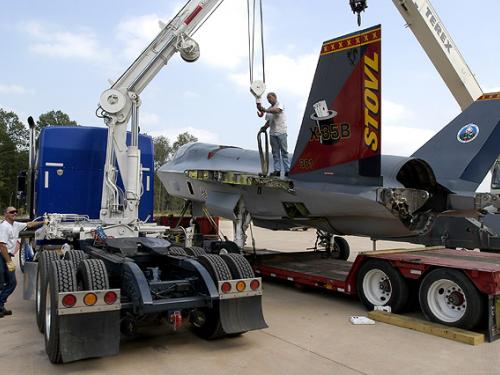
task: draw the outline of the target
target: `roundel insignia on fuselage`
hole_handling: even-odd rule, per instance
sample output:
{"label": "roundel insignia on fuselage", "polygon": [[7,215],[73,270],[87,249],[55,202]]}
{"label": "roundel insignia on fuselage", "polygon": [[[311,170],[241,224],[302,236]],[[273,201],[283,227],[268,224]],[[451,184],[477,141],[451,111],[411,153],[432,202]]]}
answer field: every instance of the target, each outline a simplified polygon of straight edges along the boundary
{"label": "roundel insignia on fuselage", "polygon": [[461,143],[469,143],[471,142],[478,136],[479,132],[479,128],[476,124],[471,123],[464,126],[458,131],[457,136],[457,140]]}

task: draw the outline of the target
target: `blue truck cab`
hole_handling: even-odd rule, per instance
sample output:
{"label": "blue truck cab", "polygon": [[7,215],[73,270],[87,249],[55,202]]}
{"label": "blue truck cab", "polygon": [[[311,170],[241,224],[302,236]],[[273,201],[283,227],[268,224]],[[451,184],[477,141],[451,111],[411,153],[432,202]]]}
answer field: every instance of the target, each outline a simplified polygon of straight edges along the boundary
{"label": "blue truck cab", "polygon": [[[101,127],[79,126],[50,126],[42,129],[38,140],[35,170],[34,199],[35,216],[39,216],[45,213],[65,213],[87,215],[92,219],[98,219],[101,203],[103,172],[106,154],[107,128]],[[141,151],[143,193],[141,198],[139,210],[139,219],[153,221],[154,191],[154,169],[153,146],[152,137],[140,133],[139,138],[139,147]],[[127,144],[130,144],[130,132],[127,136]],[[123,186],[119,177],[118,186]]]}

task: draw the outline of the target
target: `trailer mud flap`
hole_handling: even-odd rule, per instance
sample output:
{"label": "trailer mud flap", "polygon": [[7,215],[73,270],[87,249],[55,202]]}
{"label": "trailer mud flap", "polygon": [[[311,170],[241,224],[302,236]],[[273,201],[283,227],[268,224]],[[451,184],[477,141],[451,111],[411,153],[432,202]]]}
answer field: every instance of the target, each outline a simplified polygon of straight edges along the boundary
{"label": "trailer mud flap", "polygon": [[223,300],[220,301],[220,320],[223,331],[227,334],[233,334],[240,333],[252,330],[262,329],[268,327],[264,319],[262,309],[262,296],[258,295],[256,296]]}
{"label": "trailer mud flap", "polygon": [[38,262],[26,262],[24,266],[23,283],[23,300],[35,300],[36,280],[37,276]]}
{"label": "trailer mud flap", "polygon": [[500,296],[490,295],[488,297],[488,329],[487,338],[488,342],[492,342],[500,338]]}
{"label": "trailer mud flap", "polygon": [[59,344],[62,360],[65,363],[87,358],[94,358],[115,355],[119,353],[120,335],[120,311],[110,311],[110,312],[64,315],[59,315]]}

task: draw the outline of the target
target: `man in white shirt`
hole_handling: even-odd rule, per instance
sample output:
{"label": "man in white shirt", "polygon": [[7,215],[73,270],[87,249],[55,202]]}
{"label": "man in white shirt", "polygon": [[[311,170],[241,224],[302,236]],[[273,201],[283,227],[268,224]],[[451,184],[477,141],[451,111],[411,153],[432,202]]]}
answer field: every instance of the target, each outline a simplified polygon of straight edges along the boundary
{"label": "man in white shirt", "polygon": [[19,232],[27,228],[32,228],[45,224],[42,222],[34,222],[24,223],[15,221],[17,214],[17,209],[13,207],[7,207],[4,211],[4,216],[5,220],[0,224],[0,277],[0,292],[0,319],[6,315],[12,315],[12,311],[4,309],[8,297],[12,294],[16,287],[17,283],[15,273],[15,265],[12,259],[16,251]]}
{"label": "man in white shirt", "polygon": [[260,129],[265,130],[270,127],[270,140],[274,164],[274,171],[270,175],[279,177],[281,173],[281,163],[283,165],[285,176],[288,176],[290,167],[289,164],[287,146],[287,132],[286,117],[284,112],[284,108],[277,100],[277,96],[273,91],[267,94],[267,99],[271,106],[266,109],[259,102],[257,105],[257,109],[261,112],[266,114],[266,124]]}

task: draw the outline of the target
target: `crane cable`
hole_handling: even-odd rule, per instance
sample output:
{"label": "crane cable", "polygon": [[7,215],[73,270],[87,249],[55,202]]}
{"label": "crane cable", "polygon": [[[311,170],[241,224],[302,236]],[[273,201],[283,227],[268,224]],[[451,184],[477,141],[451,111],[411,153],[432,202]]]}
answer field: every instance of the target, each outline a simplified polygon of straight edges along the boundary
{"label": "crane cable", "polygon": [[[257,0],[247,0],[247,14],[248,36],[248,46],[249,54],[248,52],[249,62],[249,76],[251,85],[254,81],[254,74],[255,52],[255,44],[256,22],[256,10]],[[260,45],[262,72],[262,80],[265,84],[265,61],[264,44],[263,21],[263,11],[262,0],[258,0],[259,6],[259,22],[260,30],[259,28],[260,36]]]}

